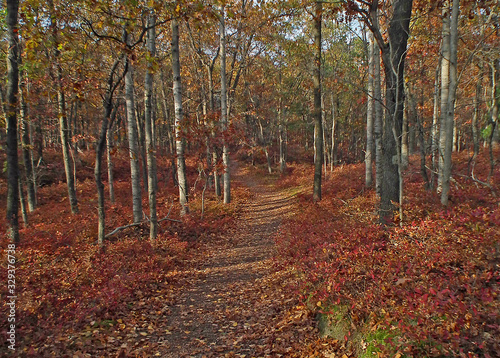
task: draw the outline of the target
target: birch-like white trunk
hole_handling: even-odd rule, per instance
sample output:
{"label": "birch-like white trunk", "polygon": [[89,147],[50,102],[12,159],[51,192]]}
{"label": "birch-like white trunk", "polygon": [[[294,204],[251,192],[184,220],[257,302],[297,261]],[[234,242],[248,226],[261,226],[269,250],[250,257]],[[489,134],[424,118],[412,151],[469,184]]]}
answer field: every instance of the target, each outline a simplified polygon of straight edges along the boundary
{"label": "birch-like white trunk", "polygon": [[157,236],[158,228],[156,195],[157,191],[157,177],[155,151],[156,152],[153,133],[153,86],[154,74],[153,63],[156,53],[156,44],[155,40],[156,36],[155,25],[156,20],[154,14],[150,14],[148,18],[148,25],[147,40],[146,44],[148,53],[149,60],[145,77],[145,97],[144,101],[145,111],[145,135],[148,177],[148,194],[150,214],[150,239],[155,240]]}
{"label": "birch-like white trunk", "polygon": [[179,28],[178,19],[174,18],[171,22],[172,38],[171,48],[172,54],[173,87],[175,122],[175,137],[177,161],[177,177],[179,189],[179,199],[181,207],[180,215],[185,215],[189,210],[187,205],[188,201],[187,182],[185,160],[185,141],[183,131],[181,127],[183,124],[182,89],[181,84],[180,63],[179,48]]}
{"label": "birch-like white trunk", "polygon": [[452,161],[452,156],[454,129],[454,116],[456,96],[458,82],[457,73],[458,27],[458,23],[460,0],[453,0],[452,7],[449,31],[449,89],[446,107],[446,113],[444,125],[445,133],[443,142],[444,146],[444,151],[442,180],[441,203],[443,205],[448,205],[449,197],[451,173]]}
{"label": "birch-like white trunk", "polygon": [[374,41],[373,34],[370,32],[368,42],[368,73],[367,96],[367,108],[366,131],[366,139],[367,137],[365,156],[365,187],[371,187],[373,183],[373,169],[372,161],[374,144],[373,146],[374,116]]}
{"label": "birch-like white trunk", "polygon": [[[448,140],[446,132],[446,128],[448,109],[448,103],[450,80],[449,82],[450,68],[450,10],[449,3],[447,0],[443,9],[442,39],[441,50],[441,80],[440,103],[440,125],[439,136],[438,159],[438,178],[437,191],[441,193],[444,179],[444,161],[446,144]],[[451,137],[449,139],[451,142]]]}
{"label": "birch-like white trunk", "polygon": [[[133,219],[135,224],[143,220],[142,208],[141,179],[141,174],[139,162],[140,151],[139,151],[136,115],[135,104],[134,89],[133,68],[130,60],[126,57],[127,67],[127,71],[125,77],[125,93],[127,122],[127,132],[128,140],[131,175],[132,196],[133,208]],[[129,36],[125,31],[124,36],[127,44],[129,40]]]}
{"label": "birch-like white trunk", "polygon": [[[227,116],[228,112],[227,97],[226,63],[226,47],[224,10],[223,6],[220,16],[220,43],[221,55],[220,59],[221,71],[221,123],[224,131],[226,131],[228,126],[228,120]],[[229,149],[225,138],[223,141],[223,163],[224,167],[223,182],[223,186],[224,190],[223,195],[223,200],[225,204],[231,203],[230,176],[230,168]]]}

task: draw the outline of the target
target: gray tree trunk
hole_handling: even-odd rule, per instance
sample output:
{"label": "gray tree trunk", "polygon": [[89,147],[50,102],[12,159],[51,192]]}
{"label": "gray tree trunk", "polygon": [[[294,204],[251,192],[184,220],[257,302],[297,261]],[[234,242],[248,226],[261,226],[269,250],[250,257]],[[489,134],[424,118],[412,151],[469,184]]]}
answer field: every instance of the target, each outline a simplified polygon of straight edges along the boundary
{"label": "gray tree trunk", "polygon": [[[441,200],[442,205],[448,205],[449,197],[451,173],[452,161],[454,117],[456,94],[458,82],[457,73],[457,58],[458,36],[458,23],[460,0],[453,0],[452,7],[451,19],[449,23],[443,19],[443,38],[445,38],[445,25],[449,24],[449,84],[447,101],[444,125],[441,130],[445,132],[441,144],[444,156],[443,161]],[[447,13],[445,17],[449,17]]]}
{"label": "gray tree trunk", "polygon": [[446,129],[448,106],[449,89],[450,83],[449,79],[450,71],[450,13],[449,0],[444,3],[443,14],[441,56],[441,79],[440,102],[440,122],[439,138],[438,157],[438,176],[437,191],[438,193],[442,192],[442,188],[444,175],[444,161],[446,144],[447,140]]}
{"label": "gray tree trunk", "polygon": [[472,161],[474,161],[479,153],[479,142],[480,144],[479,127],[478,129],[480,114],[480,109],[482,89],[484,72],[481,68],[480,71],[479,78],[476,87],[476,91],[474,101],[474,109],[471,126],[472,126],[473,151]]}
{"label": "gray tree trunk", "polygon": [[[407,49],[408,34],[413,2],[412,0],[394,0],[392,4],[393,14],[389,24],[388,33],[388,43],[384,42],[383,37],[378,27],[378,21],[372,21],[371,28],[382,51],[382,57],[386,78],[386,113],[382,132],[381,168],[385,177],[380,182],[380,207],[379,214],[381,223],[387,223],[393,218],[394,202],[399,202],[402,195],[401,168],[400,164],[401,140],[404,104],[404,65]],[[376,19],[376,9],[372,9],[372,19]]]}
{"label": "gray tree trunk", "polygon": [[439,121],[440,91],[440,76],[442,64],[442,57],[440,56],[437,67],[436,66],[433,99],[434,97],[433,115],[431,133],[431,165],[432,165],[430,182],[431,190],[434,186],[436,173],[438,171],[439,151],[438,152],[439,144],[439,127],[438,123]]}
{"label": "gray tree trunk", "polygon": [[332,118],[331,137],[331,163],[330,170],[333,171],[334,167],[334,166],[338,164],[337,155],[337,142],[336,138],[337,134],[337,119],[335,114],[335,110],[336,106],[335,105],[333,93],[331,95],[332,108],[331,109],[332,113],[331,114]]}
{"label": "gray tree trunk", "polygon": [[373,184],[373,164],[372,166],[374,143],[373,137],[374,125],[374,51],[375,53],[373,33],[370,33],[368,43],[368,73],[367,96],[367,110],[366,139],[367,137],[365,156],[365,186],[370,188]]}
{"label": "gray tree trunk", "polygon": [[315,5],[314,22],[313,32],[314,36],[314,65],[313,80],[314,106],[313,113],[315,126],[314,129],[314,144],[315,150],[314,163],[313,198],[314,202],[320,201],[322,197],[321,186],[322,177],[323,143],[323,129],[322,120],[321,97],[321,57],[322,35],[322,2],[317,1]]}
{"label": "gray tree trunk", "polygon": [[[23,77],[23,71],[20,71],[19,92],[20,102],[21,126],[22,132],[21,137],[23,158],[23,162],[25,169],[25,174],[27,186],[28,211],[33,212],[36,206],[36,197],[34,177],[33,160],[30,135],[28,106],[26,100],[26,94],[27,90],[25,80]],[[21,63],[21,56],[18,62]]]}
{"label": "gray tree trunk", "polygon": [[[133,212],[133,220],[135,224],[143,220],[142,205],[141,182],[141,172],[139,162],[140,151],[138,143],[138,130],[136,124],[136,114],[134,90],[133,68],[128,57],[125,58],[127,69],[125,77],[125,93],[127,122],[127,134],[128,140],[131,175],[132,196]],[[124,32],[124,42],[129,45],[129,36],[125,29]]]}
{"label": "gray tree trunk", "polygon": [[[404,111],[403,116],[403,120],[401,140],[401,159],[402,169],[407,169],[407,168],[409,164],[409,116],[408,109],[406,108]],[[408,103],[407,101],[405,107],[409,107],[408,106]]]}
{"label": "gray tree trunk", "polygon": [[177,177],[179,189],[179,198],[181,206],[181,215],[184,215],[189,212],[188,205],[188,193],[184,152],[185,152],[185,140],[182,128],[183,121],[182,93],[180,67],[179,48],[179,26],[178,21],[175,17],[171,22],[172,38],[171,48],[172,54],[173,87],[174,104],[175,114],[175,135],[177,162]]}
{"label": "gray tree trunk", "polygon": [[[107,151],[107,162],[108,182],[108,186],[110,201],[111,203],[115,203],[114,177],[114,171],[113,173],[114,167],[112,157],[112,153],[114,146],[114,141],[112,129],[113,129],[112,124],[113,121],[111,120],[108,125],[109,125],[106,135],[107,143],[106,147]],[[118,107],[116,104],[113,110],[112,119],[116,114]]]}
{"label": "gray tree trunk", "polygon": [[145,78],[145,135],[148,176],[148,193],[150,213],[150,239],[155,240],[157,236],[158,228],[156,195],[157,189],[156,151],[153,134],[153,105],[153,82],[154,76],[153,61],[156,55],[156,37],[155,24],[156,20],[154,14],[150,13],[148,20],[148,25],[149,29],[147,35],[147,48],[149,60]]}
{"label": "gray tree trunk", "polygon": [[59,131],[62,149],[63,159],[67,184],[68,196],[72,213],[75,214],[79,212],[75,186],[75,179],[72,172],[70,153],[70,130],[68,124],[66,105],[65,95],[63,83],[63,76],[62,67],[60,63],[60,55],[59,44],[57,36],[58,29],[54,17],[54,8],[53,1],[51,0],[48,3],[51,16],[50,29],[51,29],[53,61],[55,66],[56,71],[54,79],[56,83],[57,98],[58,104]]}
{"label": "gray tree trunk", "polygon": [[7,138],[6,137],[7,155],[7,206],[6,211],[7,225],[7,236],[12,243],[18,244],[20,240],[19,233],[19,183],[18,176],[19,178],[17,127],[17,118],[18,84],[19,79],[18,66],[18,44],[18,18],[19,0],[6,0],[6,18],[8,45],[7,62],[7,93],[6,97],[7,101],[6,106]]}
{"label": "gray tree trunk", "polygon": [[[228,114],[227,91],[226,68],[226,48],[225,25],[225,11],[223,6],[222,8],[220,18],[220,47],[221,55],[220,59],[221,71],[221,122],[223,131],[226,131],[228,127],[228,120],[227,116]],[[223,199],[224,203],[227,204],[231,202],[230,179],[230,168],[229,147],[224,138],[223,141],[223,166],[224,164],[223,183],[224,192]]]}

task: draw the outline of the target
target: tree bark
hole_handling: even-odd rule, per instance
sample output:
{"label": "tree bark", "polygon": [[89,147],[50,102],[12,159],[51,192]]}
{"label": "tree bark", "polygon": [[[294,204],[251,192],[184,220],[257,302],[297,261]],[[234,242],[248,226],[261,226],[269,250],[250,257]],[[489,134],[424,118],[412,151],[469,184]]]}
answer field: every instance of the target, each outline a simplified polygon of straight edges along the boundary
{"label": "tree bark", "polygon": [[321,186],[322,177],[323,143],[322,108],[321,110],[321,57],[322,35],[322,2],[318,1],[315,3],[314,26],[313,30],[314,36],[314,71],[313,75],[314,111],[314,121],[315,125],[314,130],[315,155],[314,162],[315,172],[314,170],[313,191],[313,201],[315,202],[320,201],[322,197]]}
{"label": "tree bark", "polygon": [[6,141],[7,151],[7,206],[6,211],[7,225],[7,236],[12,243],[18,244],[20,240],[19,233],[19,189],[18,185],[19,171],[18,159],[17,122],[18,82],[19,82],[18,63],[19,44],[18,39],[18,18],[19,0],[6,0],[7,9],[6,19],[8,43],[7,64],[7,92],[6,97],[7,101],[6,108],[7,136]]}
{"label": "tree bark", "polygon": [[[135,101],[134,92],[133,68],[128,57],[125,57],[125,66],[127,67],[127,71],[125,75],[125,93],[127,121],[127,132],[128,140],[131,175],[131,179],[133,211],[133,218],[135,224],[143,220],[142,205],[141,182],[141,172],[139,162],[140,151],[138,143],[138,131],[137,126]],[[129,35],[124,28],[123,36],[123,40],[125,44],[129,45]]]}
{"label": "tree bark", "polygon": [[188,205],[188,197],[186,171],[184,152],[185,152],[185,143],[184,132],[182,128],[183,122],[182,91],[181,82],[179,48],[179,26],[178,21],[175,17],[171,22],[172,36],[172,41],[171,45],[172,57],[173,85],[173,89],[175,116],[175,135],[177,162],[177,177],[179,189],[179,198],[181,206],[180,214],[184,215],[189,212]]}
{"label": "tree bark", "polygon": [[112,133],[114,119],[116,116],[118,108],[118,105],[115,105],[112,112],[111,116],[111,120],[109,121],[108,128],[106,135],[106,139],[107,159],[108,185],[109,195],[111,203],[115,203],[114,177],[114,171],[113,173],[114,167],[112,157],[112,152],[114,147],[114,143],[113,132]]}
{"label": "tree bark", "polygon": [[442,64],[442,57],[440,56],[435,72],[434,90],[433,97],[434,106],[433,107],[433,115],[431,133],[431,145],[430,143],[431,151],[431,169],[430,186],[432,190],[435,184],[435,180],[436,172],[438,171],[439,153],[438,151],[439,147],[438,138],[439,140],[439,130],[438,126],[439,118],[440,94],[440,76]]}
{"label": "tree bark", "polygon": [[[457,85],[457,57],[458,35],[458,21],[460,0],[452,0],[451,20],[444,20],[449,18],[448,10],[444,8],[443,29],[443,43],[448,36],[449,42],[449,59],[448,72],[449,80],[448,95],[446,99],[446,111],[442,116],[444,120],[442,123],[441,148],[444,157],[442,165],[441,186],[441,204],[447,207],[449,199],[450,184],[452,161],[453,138],[454,120],[454,115]],[[442,86],[445,85],[446,76],[444,76],[442,82]],[[444,27],[448,26],[448,30]],[[442,60],[446,62],[446,58]]]}
{"label": "tree bark", "polygon": [[59,131],[62,149],[63,159],[67,184],[68,196],[72,213],[75,214],[79,212],[75,186],[75,179],[72,172],[70,154],[70,133],[68,124],[65,94],[63,83],[63,72],[60,60],[60,56],[59,43],[57,37],[58,28],[54,18],[54,8],[53,1],[49,0],[49,8],[51,16],[51,20],[50,25],[53,44],[53,60],[56,70],[55,77],[57,93],[59,127]]}
{"label": "tree bark", "polygon": [[[21,137],[21,141],[23,157],[24,170],[27,187],[27,199],[29,212],[34,212],[36,205],[36,196],[34,178],[33,159],[31,145],[29,124],[29,117],[28,108],[26,100],[26,92],[27,92],[23,71],[20,71],[19,92],[20,102],[21,126],[22,132]],[[19,58],[19,63],[21,63],[21,55]]]}
{"label": "tree bark", "polygon": [[[390,21],[388,31],[388,43],[385,43],[378,27],[378,21],[373,21],[371,28],[382,51],[382,58],[386,80],[386,115],[384,119],[381,148],[381,170],[384,176],[380,183],[380,203],[379,214],[381,223],[387,223],[392,220],[394,207],[393,202],[400,202],[402,182],[400,184],[401,161],[398,153],[401,149],[401,140],[404,104],[404,64],[406,56],[409,27],[413,2],[412,0],[396,0],[392,3],[393,15]],[[376,11],[375,5],[371,13]],[[376,18],[372,13],[372,20]]]}
{"label": "tree bark", "polygon": [[382,127],[383,109],[382,105],[381,82],[380,50],[379,46],[375,41],[374,46],[374,130],[375,152],[375,159],[376,173],[375,182],[376,192],[380,197],[381,189],[381,184],[383,180],[382,157],[382,134],[383,132]]}
{"label": "tree bark", "polygon": [[[221,55],[220,59],[221,71],[221,123],[224,134],[228,128],[228,107],[227,98],[228,100],[227,91],[226,68],[226,48],[225,25],[225,12],[224,7],[222,7],[220,17],[220,47]],[[223,183],[224,191],[223,200],[225,204],[229,204],[231,201],[230,165],[229,150],[228,144],[224,136],[223,139],[223,166],[224,164]]]}
{"label": "tree bark", "polygon": [[[104,245],[105,233],[105,206],[104,185],[102,181],[102,158],[104,153],[104,149],[108,135],[108,129],[112,127],[112,124],[116,116],[117,106],[113,106],[113,94],[116,88],[123,78],[124,74],[116,81],[113,80],[120,61],[116,60],[113,65],[108,76],[106,93],[103,102],[103,121],[101,125],[100,133],[96,147],[96,157],[94,169],[94,178],[96,183],[98,198],[98,203],[97,207],[98,213],[98,244],[101,249]],[[127,63],[125,60],[125,67],[124,71],[127,71]],[[110,161],[108,157],[108,171]]]}
{"label": "tree bark", "polygon": [[365,156],[365,186],[370,188],[373,184],[373,167],[372,163],[373,157],[374,139],[373,141],[374,121],[374,51],[375,53],[373,34],[370,32],[368,43],[368,73],[367,96],[367,102],[366,137],[367,138]]}
{"label": "tree bark", "polygon": [[156,37],[155,24],[156,20],[154,14],[150,13],[148,19],[147,48],[149,60],[145,78],[145,132],[148,178],[148,193],[150,213],[150,240],[156,240],[158,229],[156,196],[157,190],[157,182],[156,159],[155,157],[156,151],[153,134],[152,102],[153,98],[153,85],[154,73],[153,64],[156,54]]}

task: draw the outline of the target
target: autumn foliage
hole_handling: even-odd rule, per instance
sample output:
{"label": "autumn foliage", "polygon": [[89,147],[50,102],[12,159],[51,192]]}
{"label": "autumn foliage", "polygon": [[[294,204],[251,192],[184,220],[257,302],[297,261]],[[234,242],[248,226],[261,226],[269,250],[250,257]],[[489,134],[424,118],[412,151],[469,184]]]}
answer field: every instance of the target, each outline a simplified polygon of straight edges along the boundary
{"label": "autumn foliage", "polygon": [[[92,177],[93,152],[83,153],[78,170],[77,188],[80,202],[80,214],[71,215],[67,202],[63,169],[59,154],[47,151],[42,172],[43,186],[38,190],[39,206],[29,217],[29,225],[21,230],[22,241],[16,252],[16,283],[17,293],[16,332],[17,338],[16,347],[18,356],[46,356],[52,354],[61,356],[69,351],[81,351],[82,347],[92,344],[94,353],[104,347],[104,343],[115,338],[99,331],[114,326],[119,329],[120,324],[124,324],[122,331],[134,330],[141,326],[134,321],[123,323],[121,318],[138,307],[146,307],[150,310],[160,310],[176,283],[175,273],[185,267],[193,255],[201,255],[204,241],[212,240],[234,220],[234,215],[248,196],[244,189],[235,185],[237,198],[233,204],[224,206],[207,192],[204,217],[200,218],[200,199],[203,183],[193,187],[198,175],[195,158],[188,161],[188,169],[191,191],[193,214],[178,222],[167,221],[161,222],[157,241],[148,241],[148,224],[123,230],[106,240],[104,253],[97,247],[97,220],[95,184]],[[127,153],[119,150],[115,155],[115,179],[116,203],[107,205],[107,233],[118,227],[132,222],[129,174]],[[178,220],[177,195],[172,179],[170,157],[159,156],[159,177],[158,217]],[[7,282],[6,259],[2,253],[1,282]],[[8,305],[2,305],[0,315],[7,317]],[[7,297],[7,285],[1,285],[1,297]],[[2,236],[1,247],[4,254],[8,243]],[[7,354],[7,346],[1,344],[0,354]],[[1,340],[6,343],[6,331],[2,330]],[[2,221],[0,231],[4,231],[6,223]],[[1,209],[6,209],[2,198]],[[4,211],[0,215],[4,219]]]}
{"label": "autumn foliage", "polygon": [[[467,153],[457,155],[451,204],[446,210],[440,206],[437,194],[425,191],[414,162],[405,174],[404,220],[401,226],[397,217],[391,227],[376,226],[376,192],[364,189],[364,166],[359,164],[338,167],[327,177],[324,188],[324,200],[312,205],[309,189],[300,193],[296,216],[284,224],[277,238],[280,255],[279,264],[297,268],[297,283],[295,289],[307,306],[328,320],[331,325],[345,326],[340,339],[351,345],[351,353],[356,356],[373,353],[385,356],[427,356],[496,357],[500,351],[500,249],[498,184],[491,189],[475,182],[467,174]],[[292,188],[310,183],[313,168],[294,163],[291,175],[281,177],[281,187]],[[486,151],[476,166],[476,173],[482,173],[480,180],[486,180],[489,169]],[[499,183],[500,172],[495,170],[493,182]]]}

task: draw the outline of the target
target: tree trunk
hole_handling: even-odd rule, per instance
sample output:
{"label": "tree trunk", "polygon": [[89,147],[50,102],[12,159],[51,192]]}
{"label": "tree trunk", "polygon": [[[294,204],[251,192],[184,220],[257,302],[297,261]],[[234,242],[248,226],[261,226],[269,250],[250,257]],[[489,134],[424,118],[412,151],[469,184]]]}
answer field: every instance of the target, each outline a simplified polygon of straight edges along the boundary
{"label": "tree trunk", "polygon": [[19,79],[18,68],[18,18],[19,0],[6,0],[7,9],[6,20],[8,41],[7,68],[7,93],[6,97],[7,101],[6,108],[7,136],[6,140],[7,154],[7,206],[6,211],[7,225],[7,236],[12,243],[18,244],[20,240],[19,235],[19,225],[18,221],[19,209],[19,190],[18,185],[19,169],[18,162],[17,121],[18,83]]}
{"label": "tree trunk", "polygon": [[149,62],[145,77],[145,97],[144,101],[145,107],[145,134],[147,159],[148,179],[148,193],[150,213],[150,240],[156,240],[158,229],[156,196],[157,190],[157,182],[156,159],[155,157],[156,151],[153,134],[152,102],[153,96],[153,83],[154,73],[153,64],[156,54],[156,45],[155,40],[156,36],[155,25],[156,20],[154,14],[150,13],[148,20],[147,47]]}
{"label": "tree trunk", "polygon": [[410,21],[413,2],[409,0],[395,0],[392,5],[393,13],[388,30],[388,43],[384,42],[378,27],[378,22],[373,24],[377,41],[382,50],[382,57],[386,78],[386,115],[384,119],[382,138],[381,169],[384,175],[380,188],[380,222],[385,223],[392,221],[394,207],[393,202],[400,202],[402,184],[400,180],[401,169],[399,165],[401,161],[398,154],[401,150],[401,140],[404,104],[404,64],[406,55]]}
{"label": "tree trunk", "polygon": [[440,103],[440,125],[439,138],[438,161],[438,176],[437,191],[438,193],[442,192],[442,188],[444,175],[444,160],[446,144],[447,140],[451,141],[451,137],[447,139],[446,132],[446,128],[448,108],[448,103],[450,80],[449,82],[450,69],[450,23],[449,2],[446,1],[443,8],[441,56],[441,80]]}
{"label": "tree trunk", "polygon": [[403,112],[403,121],[401,139],[401,163],[403,167],[404,171],[408,167],[409,163],[409,121],[408,102],[406,102],[405,108]]}
{"label": "tree trunk", "polygon": [[489,145],[489,155],[490,169],[488,177],[488,181],[492,181],[493,175],[494,173],[495,161],[493,149],[497,144],[496,135],[497,137],[498,118],[500,114],[500,59],[494,59],[492,66],[492,74],[491,79],[493,100],[492,101],[491,116],[490,121],[491,131],[490,135],[488,139]]}
{"label": "tree trunk", "polygon": [[[221,71],[221,121],[223,132],[227,131],[228,125],[228,120],[227,116],[228,114],[227,91],[226,68],[226,48],[225,25],[225,12],[224,7],[222,7],[220,17],[220,43],[221,55],[220,59]],[[223,163],[224,167],[223,180],[224,193],[223,198],[224,203],[227,204],[231,202],[230,179],[230,167],[229,148],[224,136],[223,139]]]}
{"label": "tree trunk", "polygon": [[338,164],[337,153],[337,139],[336,141],[337,133],[337,121],[335,113],[335,108],[336,108],[333,94],[331,94],[331,98],[332,106],[331,111],[332,111],[331,115],[332,117],[331,138],[331,166],[330,168],[332,172],[334,168],[334,166]]}
{"label": "tree trunk", "polygon": [[189,210],[187,205],[188,201],[188,193],[184,152],[185,150],[185,143],[184,132],[182,128],[183,122],[182,93],[180,68],[179,47],[179,26],[178,21],[175,17],[171,22],[172,36],[172,41],[171,45],[172,57],[173,85],[173,89],[175,116],[175,136],[177,160],[177,177],[179,189],[179,198],[181,206],[181,215],[185,215]]}
{"label": "tree trunk", "polygon": [[313,79],[314,107],[313,111],[315,125],[314,130],[314,136],[315,152],[314,165],[315,169],[314,173],[313,190],[313,202],[321,201],[322,195],[321,191],[322,171],[323,147],[323,131],[322,120],[321,97],[321,57],[322,35],[322,2],[317,1],[315,4],[314,25],[313,34],[314,32],[314,68]]}
{"label": "tree trunk", "polygon": [[483,81],[484,71],[480,68],[479,78],[476,87],[476,91],[474,101],[474,108],[471,126],[472,133],[473,147],[473,153],[472,157],[469,162],[473,166],[469,168],[469,174],[470,174],[474,165],[475,160],[479,153],[480,138],[479,129],[479,123],[481,103],[481,96]]}
{"label": "tree trunk", "polygon": [[381,184],[383,180],[382,159],[382,127],[383,109],[382,105],[381,82],[380,50],[379,46],[375,41],[374,46],[374,130],[375,152],[375,161],[376,173],[375,182],[376,192],[380,197],[381,189]]}
{"label": "tree trunk", "polygon": [[118,105],[115,105],[112,112],[111,116],[111,120],[109,121],[108,128],[106,135],[107,141],[107,160],[108,182],[108,187],[110,199],[110,202],[114,204],[115,202],[114,179],[114,175],[113,171],[114,167],[112,157],[112,152],[114,147],[114,143],[113,132],[112,133],[114,119],[116,116],[118,108]]}
{"label": "tree trunk", "polygon": [[[97,207],[98,211],[98,246],[102,249],[104,245],[105,231],[105,206],[104,185],[102,181],[102,156],[103,158],[105,144],[108,136],[108,128],[111,128],[116,115],[118,105],[113,107],[112,98],[113,100],[113,94],[118,84],[122,80],[123,76],[114,83],[114,76],[120,62],[119,60],[115,60],[108,77],[108,87],[103,102],[103,108],[104,114],[99,136],[96,147],[96,157],[94,169],[94,178],[96,183],[98,198],[98,203]],[[125,62],[125,71],[128,72],[127,67],[126,68],[127,62]],[[108,170],[110,161],[108,157]]]}
{"label": "tree trunk", "polygon": [[[448,205],[450,186],[452,159],[454,116],[455,104],[457,85],[457,57],[458,35],[458,26],[459,6],[460,0],[453,0],[452,9],[451,20],[444,20],[449,18],[448,10],[445,8],[443,23],[443,42],[447,37],[449,40],[449,81],[448,96],[446,99],[446,111],[442,117],[444,118],[441,131],[443,132],[441,144],[441,149],[444,155],[443,161],[441,187],[442,185],[441,196],[441,204],[445,206]],[[443,77],[442,85],[445,85],[445,77]],[[448,25],[448,31],[444,28]],[[446,57],[442,60],[446,62]]]}
{"label": "tree trunk", "polygon": [[66,178],[68,190],[68,195],[72,213],[75,214],[79,212],[76,195],[75,180],[72,170],[71,162],[69,130],[66,113],[66,107],[65,94],[62,85],[62,69],[59,64],[56,64],[57,68],[58,92],[58,106],[59,124],[61,141]]}
{"label": "tree trunk", "polygon": [[438,139],[439,132],[438,127],[439,116],[440,94],[440,78],[442,63],[442,57],[440,56],[435,72],[435,77],[433,99],[434,104],[433,109],[433,115],[431,133],[431,145],[430,143],[431,151],[431,171],[430,184],[432,190],[435,184],[435,174],[438,170],[438,158],[439,154],[438,150],[439,146]]}
{"label": "tree trunk", "polygon": [[59,129],[66,179],[67,184],[68,196],[72,213],[75,214],[79,212],[75,186],[75,179],[71,170],[70,151],[70,135],[67,116],[65,94],[63,84],[63,76],[62,67],[60,63],[60,54],[59,45],[57,37],[57,33],[58,29],[54,17],[54,8],[53,1],[49,0],[49,8],[51,16],[51,21],[50,25],[53,44],[53,60],[56,71],[55,77],[57,94],[58,107]]}
{"label": "tree trunk", "polygon": [[[143,114],[139,110],[137,103],[136,104],[135,110],[136,112],[136,122],[138,141],[138,149],[141,156],[142,166],[141,165],[142,173],[142,179],[143,185],[145,192],[148,192],[148,178],[147,157],[146,153],[145,132],[145,119]],[[135,91],[135,85],[134,88],[134,97],[136,96]]]}
{"label": "tree trunk", "polygon": [[21,210],[23,220],[24,228],[27,228],[29,224],[28,221],[28,215],[25,198],[24,191],[23,175],[19,172],[19,185],[18,183],[19,189],[19,199]]}
{"label": "tree trunk", "polygon": [[[138,142],[138,133],[136,116],[136,112],[134,92],[133,68],[129,58],[127,56],[125,59],[127,70],[125,76],[125,91],[127,126],[127,132],[131,174],[131,178],[133,213],[133,220],[135,224],[143,220],[142,205],[141,182],[141,172],[139,162],[140,150]],[[129,44],[129,36],[126,30],[124,28],[123,37],[124,43]]]}
{"label": "tree trunk", "polygon": [[373,146],[374,116],[374,51],[375,53],[373,33],[369,33],[368,50],[368,73],[367,96],[367,110],[366,139],[367,137],[365,156],[365,186],[370,188],[373,184],[373,167],[372,163],[373,157],[373,152],[374,144]]}
{"label": "tree trunk", "polygon": [[[34,212],[36,205],[36,196],[34,178],[33,159],[31,145],[28,112],[28,108],[26,100],[26,87],[25,80],[23,77],[23,71],[20,71],[21,78],[19,82],[19,92],[21,104],[20,108],[22,133],[21,137],[23,158],[23,162],[25,169],[25,174],[27,186],[27,190],[28,208],[30,212]],[[19,59],[19,63],[21,63],[21,59]]]}

